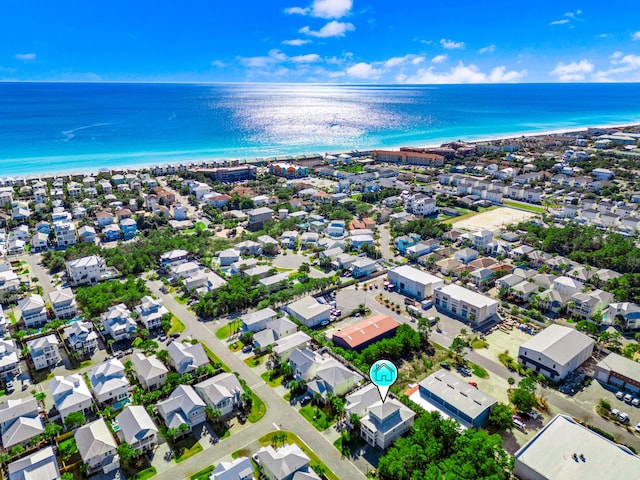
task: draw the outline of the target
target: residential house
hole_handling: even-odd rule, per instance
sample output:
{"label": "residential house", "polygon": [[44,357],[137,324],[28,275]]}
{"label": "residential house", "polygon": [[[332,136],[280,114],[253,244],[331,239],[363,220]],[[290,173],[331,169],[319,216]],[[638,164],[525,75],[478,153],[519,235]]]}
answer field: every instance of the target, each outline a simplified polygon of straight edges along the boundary
{"label": "residential house", "polygon": [[128,240],[132,238],[136,235],[137,231],[137,225],[136,221],[130,218],[121,219],[120,224],[120,228],[122,231],[124,240]]}
{"label": "residential house", "polygon": [[318,302],[314,297],[308,296],[294,302],[286,306],[285,310],[303,324],[308,327],[312,327],[320,324],[325,321],[329,321],[332,308],[330,305]]}
{"label": "residential house", "polygon": [[160,264],[161,268],[167,271],[170,266],[188,262],[189,252],[185,250],[172,250],[161,255],[160,260]]}
{"label": "residential house", "polygon": [[21,371],[19,355],[19,351],[13,339],[6,339],[0,338],[0,378],[7,379],[7,378],[12,379],[19,375]]}
{"label": "residential house", "polygon": [[110,211],[106,210],[102,210],[102,211],[96,213],[96,218],[98,227],[102,228],[106,227],[106,226],[114,223],[114,216]]}
{"label": "residential house", "polygon": [[21,316],[27,329],[34,328],[39,328],[48,322],[48,317],[44,299],[38,294],[32,294],[18,302],[18,306],[21,311]]}
{"label": "residential house", "polygon": [[235,249],[225,249],[227,250],[220,251],[218,255],[218,259],[220,267],[224,267],[229,266],[233,263],[238,261],[241,259],[242,255],[240,251]]}
{"label": "residential house", "polygon": [[254,480],[254,468],[251,460],[247,457],[240,457],[230,462],[223,461],[219,463],[211,473],[210,480]]}
{"label": "residential house", "polygon": [[55,452],[52,446],[47,446],[29,455],[14,461],[8,465],[8,480],[60,480],[61,478]]}
{"label": "residential house", "polygon": [[568,305],[571,314],[580,317],[588,319],[592,318],[596,313],[600,312],[614,300],[614,296],[610,293],[599,289],[586,293],[576,293],[572,295]]}
{"label": "residential house", "polygon": [[171,342],[167,348],[167,351],[169,355],[169,363],[178,373],[182,375],[186,373],[195,373],[199,366],[200,367],[209,364],[209,360],[201,344],[199,343],[193,344],[181,342]]}
{"label": "residential house", "polygon": [[241,317],[242,325],[242,332],[258,332],[268,327],[267,326],[268,322],[277,318],[278,314],[270,308],[267,308],[246,314]]}
{"label": "residential house", "polygon": [[253,343],[256,350],[260,350],[276,343],[281,339],[297,332],[297,325],[285,316],[279,318],[275,318],[267,322],[264,329],[254,334],[253,339]]}
{"label": "residential house", "polygon": [[473,247],[477,249],[485,249],[489,243],[493,240],[493,233],[489,230],[484,229],[473,233],[471,237]]}
{"label": "residential house", "polygon": [[125,368],[118,358],[112,358],[99,365],[96,366],[89,371],[88,376],[91,387],[98,402],[102,404],[113,404],[117,402],[121,402],[130,396],[131,385],[125,373]]}
{"label": "residential house", "polygon": [[94,400],[89,389],[81,375],[77,373],[67,376],[56,376],[49,382],[49,388],[55,408],[59,412],[62,422],[67,417],[69,413],[78,412],[85,414],[91,410]]}
{"label": "residential house", "polygon": [[178,428],[183,424],[188,425],[190,431],[197,425],[206,421],[206,414],[205,410],[206,404],[198,395],[192,386],[186,385],[179,385],[168,398],[157,403],[157,409],[159,414],[169,429]]}
{"label": "residential house", "polygon": [[96,231],[94,227],[87,225],[83,225],[78,230],[78,237],[80,242],[85,243],[95,243],[96,239]]}
{"label": "residential house", "polygon": [[454,284],[438,287],[434,291],[435,306],[438,310],[463,319],[463,321],[468,321],[472,324],[479,325],[490,319],[497,314],[497,310],[498,302],[490,298]]}
{"label": "residential house", "polygon": [[7,451],[16,445],[25,446],[31,439],[44,433],[44,425],[39,410],[40,410],[38,402],[35,398],[31,397],[26,399],[8,400],[0,406],[0,431],[2,438],[2,445]]}
{"label": "residential house", "polygon": [[117,444],[103,418],[100,417],[96,420],[79,428],[75,431],[74,435],[80,456],[87,467],[87,474],[91,474],[101,470],[105,474],[112,472],[120,467],[120,460],[117,450]]}
{"label": "residential house", "polygon": [[266,222],[272,220],[274,211],[267,207],[260,207],[247,212],[248,218],[248,229],[258,230],[263,227]]}
{"label": "residential house", "polygon": [[532,295],[538,291],[538,287],[535,283],[525,280],[513,286],[510,290],[510,294],[521,302],[525,303],[530,301]]}
{"label": "residential house", "polygon": [[46,251],[49,246],[49,238],[48,234],[40,232],[36,232],[31,238],[30,243],[31,247],[31,251],[35,252],[39,252]]}
{"label": "residential house", "polygon": [[359,278],[367,276],[372,274],[377,271],[377,261],[372,259],[366,258],[360,258],[352,263],[351,268],[352,278]]}
{"label": "residential house", "polygon": [[141,353],[137,352],[132,355],[131,359],[134,367],[134,372],[142,387],[146,390],[150,391],[159,389],[163,386],[167,378],[169,371],[163,363],[154,355],[148,356],[148,357]]}
{"label": "residential house", "polygon": [[77,321],[64,328],[63,335],[69,346],[74,351],[83,353],[86,355],[91,355],[94,351],[98,349],[98,334],[94,331],[92,322]]}
{"label": "residential house", "polygon": [[384,402],[379,400],[367,408],[366,412],[360,421],[360,436],[370,445],[385,450],[398,438],[406,432],[412,427],[414,418],[416,414],[406,406],[394,399],[388,399]]}
{"label": "residential house", "polygon": [[465,248],[460,250],[454,254],[454,259],[466,264],[478,258],[479,254],[477,250],[470,248]]}
{"label": "residential house", "polygon": [[295,473],[299,471],[309,471],[310,458],[295,444],[286,444],[279,448],[275,449],[269,445],[258,450],[253,456],[261,467],[263,473],[268,480],[293,480]]}
{"label": "residential house", "polygon": [[258,255],[256,256],[262,255],[262,246],[260,243],[250,240],[246,240],[235,245],[234,248],[240,251],[241,254],[246,255]]}
{"label": "residential house", "polygon": [[102,322],[106,333],[111,336],[111,338],[117,342],[122,340],[134,338],[136,333],[137,325],[131,315],[131,311],[122,303],[109,307],[108,311],[103,316]]}
{"label": "residential house", "polygon": [[143,452],[152,451],[158,446],[159,442],[158,428],[151,417],[147,412],[144,406],[138,405],[129,405],[119,414],[115,417],[116,423],[119,427],[117,434],[119,441],[128,443],[132,448]]}
{"label": "residential house", "polygon": [[494,273],[491,269],[487,268],[478,268],[480,269],[473,270],[470,274],[470,278],[473,284],[481,288],[487,286],[491,281],[493,279]]}
{"label": "residential house", "polygon": [[62,320],[73,318],[77,316],[77,305],[72,289],[67,287],[58,289],[51,292],[49,294],[50,303],[56,318]]}
{"label": "residential house", "polygon": [[65,221],[63,222],[54,222],[53,226],[56,239],[56,243],[59,248],[64,248],[73,245],[77,243],[77,236],[76,227],[74,223],[70,221]]}
{"label": "residential house", "polygon": [[40,370],[55,366],[62,361],[59,351],[59,342],[55,334],[51,334],[31,340],[26,343],[30,355],[36,370]]}
{"label": "residential house", "polygon": [[135,310],[138,315],[137,319],[144,325],[147,330],[152,330],[161,328],[162,319],[164,315],[168,314],[169,312],[163,305],[161,299],[155,299],[149,296],[144,296],[141,300],[141,304],[135,307]]}
{"label": "residential house", "polygon": [[243,391],[242,387],[237,377],[233,373],[223,372],[195,385],[195,390],[200,396],[211,408],[219,410],[222,416],[230,415],[236,409],[241,406],[241,398]]}
{"label": "residential house", "polygon": [[66,270],[69,283],[75,286],[82,285],[94,285],[99,282],[112,277],[103,258],[93,255],[66,262]]}
{"label": "residential house", "polygon": [[603,324],[613,325],[616,324],[622,324],[625,329],[636,329],[640,328],[640,306],[634,303],[628,302],[616,302],[609,304],[607,311],[603,316]]}
{"label": "residential house", "polygon": [[121,240],[122,232],[119,226],[115,224],[111,224],[104,227],[102,231],[103,239],[106,242],[111,242]]}

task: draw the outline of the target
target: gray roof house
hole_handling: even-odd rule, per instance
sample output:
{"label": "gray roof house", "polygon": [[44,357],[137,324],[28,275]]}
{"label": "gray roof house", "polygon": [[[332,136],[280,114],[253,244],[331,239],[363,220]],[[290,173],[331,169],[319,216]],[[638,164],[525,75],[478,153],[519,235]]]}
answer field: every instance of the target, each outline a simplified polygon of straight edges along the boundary
{"label": "gray roof house", "polygon": [[88,353],[95,351],[98,347],[98,335],[93,329],[93,325],[91,322],[77,321],[64,328],[63,334],[72,350]]}
{"label": "gray roof house", "polygon": [[99,419],[91,423],[85,425],[77,429],[74,434],[79,453],[83,461],[88,466],[87,473],[91,474],[101,470],[105,474],[117,469],[120,465],[120,460],[117,451],[117,444],[103,418]]}
{"label": "gray roof house", "polygon": [[241,317],[242,323],[242,330],[246,332],[257,332],[265,328],[268,321],[275,319],[278,315],[277,312],[270,308],[265,308],[255,312],[247,313]]}
{"label": "gray roof house", "polygon": [[67,376],[56,376],[49,382],[49,387],[56,409],[58,410],[63,421],[69,413],[77,411],[84,413],[92,407],[93,399],[88,387],[80,374],[74,374]]}
{"label": "gray roof house", "polygon": [[338,395],[340,396],[345,394],[351,390],[364,379],[361,375],[347,368],[336,360],[329,361],[327,365],[318,368],[315,379],[311,381],[307,384],[309,390],[320,395],[322,399],[326,400],[328,394]]}
{"label": "gray roof house", "polygon": [[130,444],[132,448],[144,451],[153,450],[158,444],[158,428],[144,407],[140,405],[131,405],[126,408],[116,417],[116,422],[119,427],[117,434],[120,441]]}
{"label": "gray roof house", "polygon": [[206,421],[205,403],[197,394],[193,387],[186,385],[179,385],[168,398],[162,401],[157,404],[158,413],[163,419],[168,428],[178,428],[182,424],[187,424],[190,430],[195,426]]}
{"label": "gray roof house", "polygon": [[24,445],[32,438],[44,432],[44,425],[39,413],[39,406],[37,400],[32,397],[27,399],[13,400],[7,400],[4,404],[0,405],[0,430],[2,437],[2,444],[5,449],[9,449],[15,445]]}
{"label": "gray roof house", "polygon": [[141,353],[134,353],[131,358],[134,368],[135,374],[144,389],[149,390],[156,390],[164,385],[169,371],[161,361],[154,355],[148,357]]}
{"label": "gray roof house", "polygon": [[8,464],[9,480],[60,480],[59,466],[56,459],[56,455],[51,445],[39,450],[34,453]]}
{"label": "gray roof house", "polygon": [[308,456],[295,444],[288,444],[276,449],[269,445],[258,450],[254,456],[262,468],[266,476],[271,480],[292,480],[294,475],[298,471],[308,471],[310,460]]}
{"label": "gray roof house", "polygon": [[220,462],[212,472],[209,480],[254,480],[254,469],[251,460],[247,457],[241,457],[229,462]]}
{"label": "gray roof house", "polygon": [[180,342],[171,342],[167,348],[169,356],[169,362],[174,369],[180,374],[191,373],[196,371],[198,367],[209,364],[209,360],[201,344],[200,343],[192,344]]}
{"label": "gray roof house", "polygon": [[219,410],[223,416],[230,414],[241,404],[242,387],[238,379],[234,374],[225,372],[217,375],[195,385],[195,390],[206,403],[211,407]]}
{"label": "gray roof house", "polygon": [[99,403],[109,404],[123,400],[129,396],[131,388],[131,384],[125,374],[125,367],[119,360],[114,358],[107,361],[91,369],[88,376],[92,389]]}
{"label": "gray roof house", "polygon": [[413,411],[395,399],[388,399],[383,403],[380,399],[368,408],[366,415],[362,416],[361,423],[360,434],[369,445],[384,449],[388,448],[394,441],[412,427],[415,415]]}
{"label": "gray roof house", "polygon": [[77,314],[77,307],[75,297],[71,288],[63,288],[61,289],[55,290],[49,293],[49,297],[52,308],[57,319],[69,319],[75,317]]}

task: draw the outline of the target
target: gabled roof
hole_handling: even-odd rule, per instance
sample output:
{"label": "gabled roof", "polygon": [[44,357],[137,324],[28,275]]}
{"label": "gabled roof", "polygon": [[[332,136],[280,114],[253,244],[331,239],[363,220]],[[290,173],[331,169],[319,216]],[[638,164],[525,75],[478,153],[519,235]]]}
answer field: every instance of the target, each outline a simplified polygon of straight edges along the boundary
{"label": "gabled roof", "polygon": [[146,437],[151,433],[158,433],[158,428],[143,406],[139,405],[130,405],[121,412],[116,418],[125,441],[130,444],[140,441]]}
{"label": "gabled roof", "polygon": [[0,424],[16,419],[23,416],[34,416],[38,414],[39,408],[37,400],[32,397],[25,399],[9,399],[0,406]]}
{"label": "gabled roof", "polygon": [[145,379],[151,379],[167,373],[169,371],[163,363],[154,355],[147,357],[141,353],[135,353],[132,357],[132,362],[135,368],[136,374]]}
{"label": "gabled roof", "polygon": [[209,399],[213,404],[217,404],[226,399],[234,398],[240,395],[243,391],[241,384],[235,375],[231,373],[222,373],[195,385],[196,390]]}
{"label": "gabled roof", "polygon": [[185,419],[189,417],[189,413],[199,408],[203,408],[207,405],[197,394],[193,387],[186,385],[179,385],[166,400],[161,401],[157,405],[158,410],[165,420],[170,428],[178,426],[182,423],[187,423]]}
{"label": "gabled roof", "polygon": [[19,418],[2,433],[2,443],[5,449],[6,449],[26,441],[44,432],[44,425],[41,416],[37,415],[34,417],[28,417],[24,416]]}
{"label": "gabled roof", "polygon": [[116,453],[117,445],[104,420],[101,418],[89,424],[83,426],[77,429],[74,435],[79,452],[81,457],[85,463],[90,459]]}
{"label": "gabled roof", "polygon": [[522,344],[520,348],[529,350],[543,354],[559,365],[564,365],[585,349],[594,344],[594,340],[584,334],[579,332],[572,328],[566,327],[559,325],[551,325],[534,336]]}
{"label": "gabled roof", "polygon": [[386,334],[398,328],[399,323],[387,315],[378,314],[334,333],[333,338],[340,338],[351,348],[356,348],[361,345]]}
{"label": "gabled roof", "polygon": [[80,374],[73,374],[65,377],[61,376],[55,376],[50,382],[49,387],[56,406],[59,410],[68,409],[88,400],[92,401],[93,398],[85,382]]}
{"label": "gabled roof", "polygon": [[39,450],[32,454],[10,463],[8,467],[9,473],[9,480],[60,480],[59,468],[56,460],[56,456],[51,445]]}
{"label": "gabled roof", "polygon": [[270,446],[264,447],[257,451],[255,455],[259,458],[261,466],[271,473],[275,479],[280,480],[305,467],[309,464],[309,457],[295,444],[288,444],[276,449]]}

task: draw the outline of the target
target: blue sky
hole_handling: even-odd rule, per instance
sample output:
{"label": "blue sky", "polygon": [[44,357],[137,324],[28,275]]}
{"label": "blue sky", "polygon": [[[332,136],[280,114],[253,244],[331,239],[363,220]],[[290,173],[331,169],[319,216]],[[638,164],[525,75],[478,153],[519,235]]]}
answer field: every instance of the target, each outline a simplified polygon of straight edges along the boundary
{"label": "blue sky", "polygon": [[640,81],[640,0],[599,2],[591,1],[529,1],[335,0],[94,0],[3,0],[0,18],[0,80],[65,81],[298,82],[375,83],[472,83]]}

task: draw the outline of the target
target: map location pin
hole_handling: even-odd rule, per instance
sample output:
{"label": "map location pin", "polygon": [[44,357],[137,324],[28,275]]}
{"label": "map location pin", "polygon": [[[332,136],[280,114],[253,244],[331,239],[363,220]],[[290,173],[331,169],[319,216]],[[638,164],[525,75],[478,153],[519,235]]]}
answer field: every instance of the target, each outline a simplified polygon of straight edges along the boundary
{"label": "map location pin", "polygon": [[390,360],[379,360],[372,365],[370,369],[369,375],[373,384],[377,386],[382,402],[384,403],[388,394],[391,385],[397,380],[398,374],[396,366]]}

